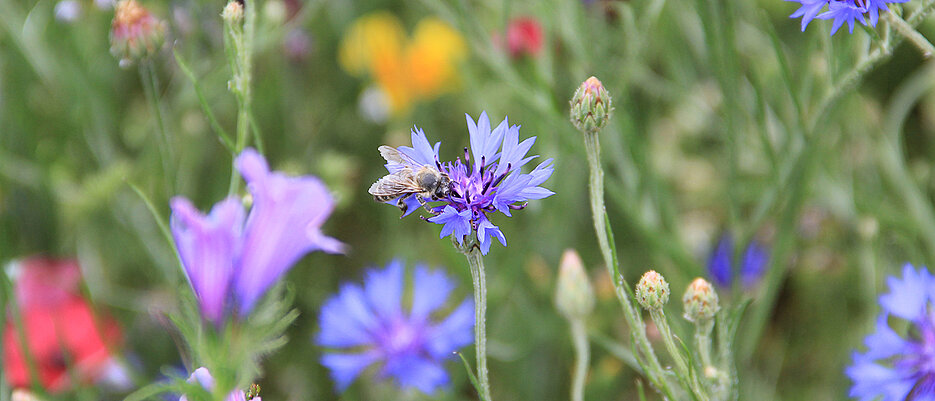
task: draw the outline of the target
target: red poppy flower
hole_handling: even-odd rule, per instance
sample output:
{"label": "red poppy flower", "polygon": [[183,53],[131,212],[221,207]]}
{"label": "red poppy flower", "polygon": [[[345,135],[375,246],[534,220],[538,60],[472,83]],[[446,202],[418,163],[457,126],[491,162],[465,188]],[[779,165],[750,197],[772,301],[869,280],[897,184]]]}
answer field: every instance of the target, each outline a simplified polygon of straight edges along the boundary
{"label": "red poppy flower", "polygon": [[[30,356],[35,363],[41,384],[51,392],[60,392],[70,387],[68,370],[69,366],[81,381],[90,382],[97,380],[104,371],[111,359],[110,349],[119,342],[120,331],[113,319],[96,317],[90,306],[78,293],[80,274],[76,261],[39,258],[30,258],[18,263],[19,275],[16,280],[15,291],[22,318]],[[12,387],[29,387],[29,371],[25,361],[19,335],[13,321],[9,319],[5,324],[3,340],[4,357],[3,366]]]}

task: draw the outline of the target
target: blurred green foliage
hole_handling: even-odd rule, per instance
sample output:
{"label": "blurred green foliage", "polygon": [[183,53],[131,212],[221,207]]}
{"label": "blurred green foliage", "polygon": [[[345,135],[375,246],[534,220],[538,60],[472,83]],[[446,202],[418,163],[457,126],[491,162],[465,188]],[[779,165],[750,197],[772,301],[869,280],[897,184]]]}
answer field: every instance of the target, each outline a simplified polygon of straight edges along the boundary
{"label": "blurred green foliage", "polygon": [[[579,250],[595,284],[599,300],[587,328],[606,341],[593,341],[586,399],[633,400],[645,382],[614,355],[606,340],[627,344],[629,337],[594,240],[584,176],[587,172],[581,136],[568,121],[568,99],[583,79],[598,75],[615,99],[616,113],[602,136],[609,212],[625,277],[631,285],[650,267],[664,274],[678,296],[693,278],[704,275],[705,260],[721,232],[734,232],[742,244],[755,237],[772,246],[770,269],[763,282],[751,291],[721,289],[722,304],[753,298],[738,335],[737,353],[742,399],[844,399],[849,383],[842,371],[871,325],[883,279],[906,262],[930,266],[935,258],[935,220],[933,210],[935,143],[935,70],[906,44],[840,98],[823,103],[831,91],[865,55],[871,40],[865,33],[828,35],[830,24],[815,19],[805,33],[788,17],[795,5],[779,1],[550,1],[347,2],[263,0],[259,7],[253,87],[253,114],[273,168],[322,177],[339,200],[324,231],[351,246],[346,257],[315,253],[303,259],[286,277],[300,314],[289,330],[290,342],[264,362],[263,399],[309,400],[338,398],[311,339],[317,329],[317,309],[345,280],[360,280],[363,269],[397,258],[444,266],[461,280],[460,297],[470,294],[470,275],[463,257],[437,235],[440,228],[373,202],[365,189],[385,172],[376,146],[405,144],[412,124],[424,129],[431,141],[442,141],[441,159],[454,159],[469,142],[463,116],[486,110],[494,121],[508,115],[525,136],[538,136],[532,153],[555,158],[556,172],[545,185],[557,194],[496,222],[507,236],[508,248],[494,245],[488,257],[488,342],[493,395],[502,400],[566,400],[570,383],[572,348],[566,323],[555,311],[552,300],[559,256],[566,247]],[[168,198],[184,194],[204,210],[227,194],[232,159],[203,113],[193,85],[177,64],[173,51],[186,61],[221,126],[234,133],[237,111],[224,50],[219,3],[193,0],[148,1],[143,4],[170,24],[166,47],[151,61],[159,81],[156,89],[173,153],[171,182],[160,159],[158,127],[134,66],[123,70],[109,53],[108,32],[113,12],[85,0],[75,21],[55,20],[52,0],[0,0],[0,261],[40,253],[80,258],[90,299],[120,319],[128,340],[120,351],[134,363],[140,387],[183,360],[165,314],[178,308],[178,291],[188,291],[174,252],[131,183],[150,197],[162,218],[168,217]],[[467,40],[471,54],[460,67],[460,89],[380,124],[361,117],[358,98],[370,82],[343,73],[336,60],[342,33],[357,17],[378,9],[393,12],[409,28],[422,17],[435,15],[453,25]],[[368,375],[340,399],[475,399],[462,365],[455,359],[449,362],[453,391],[438,398],[402,393]],[[542,53],[515,59],[493,39],[516,16],[533,16],[545,33]],[[675,331],[690,336],[688,323],[676,322]],[[668,315],[681,316],[681,305],[670,302]],[[307,39],[305,48],[296,47],[295,37]]]}

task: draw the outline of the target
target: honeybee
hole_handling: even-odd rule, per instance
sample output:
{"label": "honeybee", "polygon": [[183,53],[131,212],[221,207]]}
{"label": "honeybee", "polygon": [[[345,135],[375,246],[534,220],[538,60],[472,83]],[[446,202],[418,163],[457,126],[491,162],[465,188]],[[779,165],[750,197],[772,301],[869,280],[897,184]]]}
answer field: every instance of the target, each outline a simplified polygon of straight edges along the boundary
{"label": "honeybee", "polygon": [[410,158],[395,148],[383,145],[378,148],[382,157],[389,162],[404,165],[402,169],[381,178],[370,186],[368,191],[377,202],[385,202],[398,197],[397,205],[405,216],[408,206],[404,200],[413,195],[427,211],[431,212],[426,203],[426,198],[434,201],[449,196],[451,180],[446,173],[439,171],[437,161],[436,166],[424,165]]}

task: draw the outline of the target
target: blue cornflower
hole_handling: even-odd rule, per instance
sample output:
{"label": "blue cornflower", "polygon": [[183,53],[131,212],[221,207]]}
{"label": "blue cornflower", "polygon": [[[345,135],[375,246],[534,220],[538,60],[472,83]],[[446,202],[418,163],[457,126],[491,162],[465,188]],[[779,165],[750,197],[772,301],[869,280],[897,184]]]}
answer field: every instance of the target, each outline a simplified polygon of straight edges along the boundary
{"label": "blue cornflower", "polygon": [[802,17],[801,26],[801,30],[804,32],[809,22],[816,17],[821,10],[826,6],[829,0],[786,0],[800,3],[801,7],[792,14],[791,13],[790,18]]}
{"label": "blue cornflower", "polygon": [[252,208],[247,216],[240,201],[232,197],[217,203],[206,217],[183,196],[171,199],[171,229],[182,265],[198,300],[203,316],[209,321],[220,323],[229,310],[236,309],[242,317],[249,313],[262,295],[306,253],[317,250],[333,253],[341,252],[344,244],[321,233],[320,227],[332,210],[334,203],[327,189],[319,179],[310,176],[292,177],[270,171],[265,159],[253,149],[246,149],[235,161],[237,169],[245,179],[253,200]]}
{"label": "blue cornflower", "polygon": [[832,36],[846,21],[849,28],[849,33],[853,33],[855,20],[859,20],[862,25],[867,25],[864,15],[868,10],[864,7],[850,0],[837,1],[833,0],[829,2],[829,11],[823,13],[817,16],[820,19],[834,19],[831,31]]}
{"label": "blue cornflower", "polygon": [[769,260],[769,250],[754,239],[749,243],[742,256],[739,269],[735,270],[733,261],[734,247],[732,236],[724,233],[710,256],[708,263],[708,269],[711,277],[715,284],[724,287],[732,287],[735,273],[739,273],[742,286],[746,288],[753,287],[759,280],[765,271]]}
{"label": "blue cornflower", "polygon": [[[849,32],[852,33],[856,21],[868,26],[868,21],[864,18],[869,16],[869,26],[875,27],[879,19],[879,13],[888,11],[887,3],[903,3],[909,0],[785,0],[796,2],[802,6],[789,16],[793,18],[802,17],[801,27],[803,32],[809,22],[816,18],[834,20],[831,31],[832,36],[844,23],[848,24]],[[826,5],[829,11],[818,14]]]}
{"label": "blue cornflower", "polygon": [[[329,368],[339,392],[345,390],[363,370],[374,364],[379,365],[379,377],[394,377],[400,387],[417,389],[428,394],[447,384],[449,379],[442,363],[457,349],[473,342],[474,310],[471,298],[464,301],[444,320],[435,313],[445,302],[455,285],[442,271],[432,271],[421,265],[416,266],[413,274],[411,298],[404,296],[404,265],[398,261],[393,261],[384,270],[369,270],[363,287],[355,284],[344,284],[339,293],[327,301],[321,309],[320,320],[321,331],[316,340],[318,345],[336,349],[322,356],[322,364]],[[402,299],[411,299],[411,307],[404,308]]]}
{"label": "blue cornflower", "polygon": [[[908,400],[935,400],[935,278],[924,268],[917,270],[910,263],[903,267],[903,278],[888,277],[890,292],[880,297],[879,302],[883,310],[876,323],[876,332],[866,337],[864,342],[868,350],[862,354],[857,352],[853,353],[853,364],[846,369],[846,373],[854,383],[849,395],[862,400],[879,400],[887,401]],[[889,324],[891,317],[908,322],[907,336],[901,336]]]}
{"label": "blue cornflower", "polygon": [[[521,167],[538,156],[526,156],[535,141],[535,136],[519,142],[519,125],[509,125],[507,117],[493,130],[485,111],[476,122],[466,113],[470,142],[470,154],[465,147],[464,159],[443,163],[438,161],[439,142],[431,146],[422,130],[415,128],[411,131],[412,147],[402,146],[397,149],[405,158],[400,162],[389,161],[385,166],[391,174],[405,168],[416,171],[427,166],[436,168],[450,179],[448,195],[438,200],[444,203],[428,209],[434,216],[426,220],[443,226],[439,237],[451,236],[462,244],[466,235],[476,232],[478,244],[483,254],[488,253],[493,237],[506,246],[506,238],[499,228],[488,219],[488,214],[497,211],[511,217],[511,211],[524,208],[528,200],[546,198],[554,192],[539,186],[553,173],[552,158],[545,160],[528,173],[521,173]],[[414,195],[404,199],[409,213],[420,207],[419,201]]]}

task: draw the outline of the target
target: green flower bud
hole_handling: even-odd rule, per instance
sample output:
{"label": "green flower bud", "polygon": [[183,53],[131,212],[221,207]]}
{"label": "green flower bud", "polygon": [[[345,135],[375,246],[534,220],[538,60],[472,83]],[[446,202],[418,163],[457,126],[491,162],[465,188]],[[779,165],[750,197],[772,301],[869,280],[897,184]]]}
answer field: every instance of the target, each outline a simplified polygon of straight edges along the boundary
{"label": "green flower bud", "polygon": [[149,11],[134,0],[122,0],[115,5],[115,12],[111,32],[111,52],[114,56],[119,58],[121,67],[129,67],[133,62],[150,56],[156,53],[162,45],[165,37],[166,23],[152,15]]}
{"label": "green flower bud", "polygon": [[712,319],[719,310],[718,297],[714,289],[709,282],[701,278],[696,278],[688,287],[682,299],[685,312],[684,317],[691,322],[701,323]]}
{"label": "green flower bud", "polygon": [[560,313],[568,319],[580,319],[590,314],[594,307],[594,291],[589,281],[581,259],[576,251],[569,249],[564,252],[560,264],[560,268],[555,295],[555,304]]}
{"label": "green flower bud", "polygon": [[669,296],[669,285],[661,274],[652,270],[645,273],[640,280],[636,288],[636,297],[641,306],[648,310],[660,310],[668,302]]}
{"label": "green flower bud", "polygon": [[596,77],[592,76],[580,85],[570,102],[570,119],[574,126],[580,131],[586,133],[593,133],[602,129],[607,123],[612,114],[613,109],[611,96]]}

